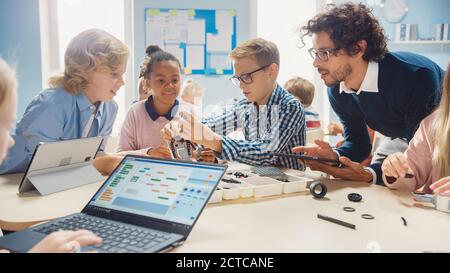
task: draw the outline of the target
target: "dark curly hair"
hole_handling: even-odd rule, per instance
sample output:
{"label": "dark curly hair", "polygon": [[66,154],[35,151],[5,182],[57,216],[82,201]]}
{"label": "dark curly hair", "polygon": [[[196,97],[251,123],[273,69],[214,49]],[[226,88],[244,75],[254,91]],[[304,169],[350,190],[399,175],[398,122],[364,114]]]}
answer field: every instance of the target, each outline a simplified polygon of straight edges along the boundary
{"label": "dark curly hair", "polygon": [[303,46],[305,45],[304,38],[318,32],[323,32],[328,33],[337,50],[343,49],[350,55],[355,55],[361,51],[358,42],[362,40],[367,41],[367,49],[363,57],[368,62],[373,61],[378,62],[382,60],[388,51],[387,46],[387,40],[384,31],[379,22],[372,13],[372,9],[367,8],[364,4],[347,3],[337,6],[333,4],[327,5],[326,11],[309,20],[307,24],[299,29]]}

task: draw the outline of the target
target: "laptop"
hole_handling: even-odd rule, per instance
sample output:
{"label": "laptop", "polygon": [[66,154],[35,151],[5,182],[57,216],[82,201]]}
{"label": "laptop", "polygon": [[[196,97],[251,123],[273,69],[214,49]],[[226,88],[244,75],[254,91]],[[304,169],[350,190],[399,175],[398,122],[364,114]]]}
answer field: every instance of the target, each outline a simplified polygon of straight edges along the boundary
{"label": "laptop", "polygon": [[101,146],[103,139],[102,137],[87,138],[68,140],[38,144],[21,182],[18,190],[20,194],[31,194],[46,195],[96,182],[103,181],[104,177],[95,169],[92,163]]}
{"label": "laptop", "polygon": [[184,242],[198,219],[200,215],[227,169],[226,165],[169,160],[127,155],[107,179],[81,212],[61,218],[18,232],[0,238],[0,249],[4,248],[14,252],[25,252],[53,231],[85,229],[92,231],[103,239],[103,244],[84,248],[80,251],[89,251],[94,250],[107,253],[147,253],[168,251]]}

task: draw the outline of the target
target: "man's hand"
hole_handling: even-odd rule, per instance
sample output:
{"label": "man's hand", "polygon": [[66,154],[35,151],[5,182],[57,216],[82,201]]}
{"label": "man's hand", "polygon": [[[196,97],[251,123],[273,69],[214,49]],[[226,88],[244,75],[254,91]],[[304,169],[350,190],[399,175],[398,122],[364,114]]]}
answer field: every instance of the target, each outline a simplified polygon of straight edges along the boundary
{"label": "man's hand", "polygon": [[296,147],[292,149],[293,153],[304,153],[304,155],[313,156],[332,159],[337,160],[338,156],[336,152],[334,152],[330,145],[326,142],[319,140],[315,140],[315,142],[316,146],[302,146]]}
{"label": "man's hand", "polygon": [[315,161],[305,161],[306,165],[310,167],[312,170],[321,171],[330,175],[336,178],[340,178],[345,180],[365,182],[369,183],[373,181],[373,176],[370,172],[365,170],[363,166],[359,163],[352,161],[346,157],[340,157],[339,160],[343,166],[339,167],[330,166],[330,165]]}

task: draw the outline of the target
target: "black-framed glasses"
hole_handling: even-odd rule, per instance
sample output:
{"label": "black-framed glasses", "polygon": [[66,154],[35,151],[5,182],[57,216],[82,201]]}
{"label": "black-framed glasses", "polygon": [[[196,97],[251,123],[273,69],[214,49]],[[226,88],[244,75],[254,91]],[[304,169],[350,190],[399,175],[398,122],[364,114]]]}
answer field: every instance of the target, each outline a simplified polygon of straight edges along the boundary
{"label": "black-framed glasses", "polygon": [[314,48],[312,48],[308,50],[308,51],[310,55],[313,59],[319,58],[320,60],[325,62],[329,60],[331,54],[333,54],[339,50],[337,48],[323,49],[318,50]]}
{"label": "black-framed glasses", "polygon": [[272,64],[268,64],[268,65],[261,67],[251,72],[245,73],[242,74],[238,76],[234,76],[230,78],[230,79],[235,86],[240,87],[240,83],[242,82],[246,84],[250,84],[254,82],[253,81],[252,74],[253,74],[259,71],[263,70],[271,65]]}

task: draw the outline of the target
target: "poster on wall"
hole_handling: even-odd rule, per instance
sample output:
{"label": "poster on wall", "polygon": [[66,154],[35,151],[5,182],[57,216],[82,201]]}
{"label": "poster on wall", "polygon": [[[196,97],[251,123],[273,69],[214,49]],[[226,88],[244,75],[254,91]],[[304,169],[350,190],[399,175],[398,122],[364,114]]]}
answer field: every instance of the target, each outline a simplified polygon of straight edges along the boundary
{"label": "poster on wall", "polygon": [[157,45],[161,48],[171,53],[179,59],[186,75],[216,75],[233,74],[233,67],[227,55],[236,47],[236,10],[213,10],[181,9],[169,9],[147,8],[145,11],[145,38],[146,46],[151,45]]}

